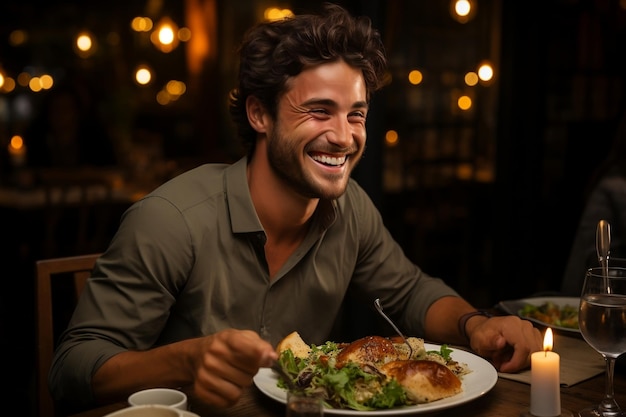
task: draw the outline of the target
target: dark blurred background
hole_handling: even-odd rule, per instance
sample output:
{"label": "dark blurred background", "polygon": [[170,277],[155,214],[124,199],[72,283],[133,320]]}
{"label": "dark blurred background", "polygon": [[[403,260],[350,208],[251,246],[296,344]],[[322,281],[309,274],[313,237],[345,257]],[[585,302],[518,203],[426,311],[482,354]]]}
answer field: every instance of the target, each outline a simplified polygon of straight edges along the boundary
{"label": "dark blurred background", "polygon": [[[389,228],[411,258],[429,273],[442,277],[479,307],[489,307],[498,301],[558,290],[572,240],[585,200],[586,188],[596,168],[606,156],[625,101],[626,0],[545,0],[538,2],[471,0],[469,16],[458,16],[451,0],[352,0],[338,2],[356,14],[367,15],[381,31],[389,58],[390,85],[373,98],[366,155],[354,175],[377,203]],[[232,162],[241,155],[226,109],[227,92],[234,86],[237,43],[249,25],[287,9],[295,14],[318,10],[323,2],[308,0],[133,0],[100,2],[23,0],[2,2],[0,6],[0,270],[3,284],[0,295],[3,366],[16,383],[16,395],[30,403],[34,352],[34,261],[38,258],[104,251],[123,210],[140,196],[177,173],[206,162]],[[103,188],[96,203],[58,209],[44,191],[50,183],[95,177]],[[169,46],[153,38],[163,24],[169,24],[176,44]],[[87,34],[92,48],[80,51],[75,42],[79,33]],[[136,81],[137,70],[144,68],[152,76],[145,86]],[[487,64],[494,76],[481,81],[477,76],[480,65]]]}

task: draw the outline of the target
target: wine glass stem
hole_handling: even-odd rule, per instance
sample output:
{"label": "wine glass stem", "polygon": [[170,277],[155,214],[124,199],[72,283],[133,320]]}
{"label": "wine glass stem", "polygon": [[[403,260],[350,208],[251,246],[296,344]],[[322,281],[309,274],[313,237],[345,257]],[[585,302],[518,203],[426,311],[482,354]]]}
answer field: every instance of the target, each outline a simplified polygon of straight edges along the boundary
{"label": "wine glass stem", "polygon": [[605,356],[606,369],[605,376],[605,395],[603,400],[599,405],[598,410],[602,416],[609,416],[614,415],[611,413],[617,413],[621,410],[614,398],[614,383],[613,385],[614,374],[615,358]]}

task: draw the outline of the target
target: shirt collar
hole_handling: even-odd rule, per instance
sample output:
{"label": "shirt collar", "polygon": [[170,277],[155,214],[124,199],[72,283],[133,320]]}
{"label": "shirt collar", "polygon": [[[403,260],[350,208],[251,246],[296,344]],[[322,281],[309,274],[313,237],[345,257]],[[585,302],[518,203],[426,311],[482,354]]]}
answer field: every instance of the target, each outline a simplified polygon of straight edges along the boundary
{"label": "shirt collar", "polygon": [[247,157],[244,157],[226,169],[224,178],[227,203],[230,216],[231,226],[233,233],[250,233],[263,232],[263,228],[257,215],[253,204],[249,190],[246,171],[247,163]]}
{"label": "shirt collar", "polygon": [[[252,233],[263,232],[263,228],[258,217],[251,198],[248,185],[246,168],[247,166],[247,157],[243,157],[226,169],[225,173],[224,182],[226,197],[230,216],[231,226],[233,233]],[[320,222],[321,227],[325,230],[334,222],[337,217],[339,208],[339,204],[337,200],[321,200],[315,213]],[[340,200],[344,198],[343,195]]]}

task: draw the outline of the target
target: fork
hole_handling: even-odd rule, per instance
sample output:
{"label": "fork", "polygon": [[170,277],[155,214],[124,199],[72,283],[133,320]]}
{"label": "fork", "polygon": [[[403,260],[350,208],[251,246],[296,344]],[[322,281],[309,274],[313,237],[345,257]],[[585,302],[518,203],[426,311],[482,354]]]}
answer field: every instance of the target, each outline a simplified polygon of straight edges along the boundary
{"label": "fork", "polygon": [[413,350],[407,339],[404,335],[389,317],[384,313],[382,305],[379,298],[375,298],[374,304],[377,310],[380,314],[393,328],[402,339],[409,349],[409,360],[413,354]]}
{"label": "fork", "polygon": [[288,386],[290,392],[300,391],[304,390],[298,385],[297,385],[291,377],[280,364],[277,360],[272,364],[271,369],[274,370],[283,379]]}

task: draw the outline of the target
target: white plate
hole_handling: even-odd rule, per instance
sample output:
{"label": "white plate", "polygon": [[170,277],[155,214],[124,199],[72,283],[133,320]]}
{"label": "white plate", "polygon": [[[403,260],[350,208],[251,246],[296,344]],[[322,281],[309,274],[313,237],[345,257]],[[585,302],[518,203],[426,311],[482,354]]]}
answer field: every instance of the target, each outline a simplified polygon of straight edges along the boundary
{"label": "white plate", "polygon": [[[458,362],[466,363],[472,372],[462,377],[463,391],[455,396],[428,403],[411,406],[406,406],[389,409],[370,411],[359,411],[348,409],[325,408],[324,413],[330,415],[375,416],[384,416],[425,413],[454,407],[471,401],[490,391],[496,383],[498,378],[497,372],[491,364],[482,358],[464,350],[453,349],[452,358]],[[261,368],[254,378],[254,383],[262,393],[271,398],[284,404],[286,403],[286,391],[277,386],[278,376],[269,368]],[[439,350],[441,346],[425,343],[426,350]]]}
{"label": "white plate", "polygon": [[551,302],[560,307],[563,307],[567,305],[578,308],[580,300],[578,297],[567,297],[554,296],[550,297],[534,297],[515,300],[502,301],[497,304],[501,309],[509,314],[518,316],[545,327],[550,327],[554,330],[558,330],[566,333],[575,334],[581,334],[578,329],[556,326],[533,318],[522,316],[520,314],[520,310],[527,304],[539,306],[548,302]]}

